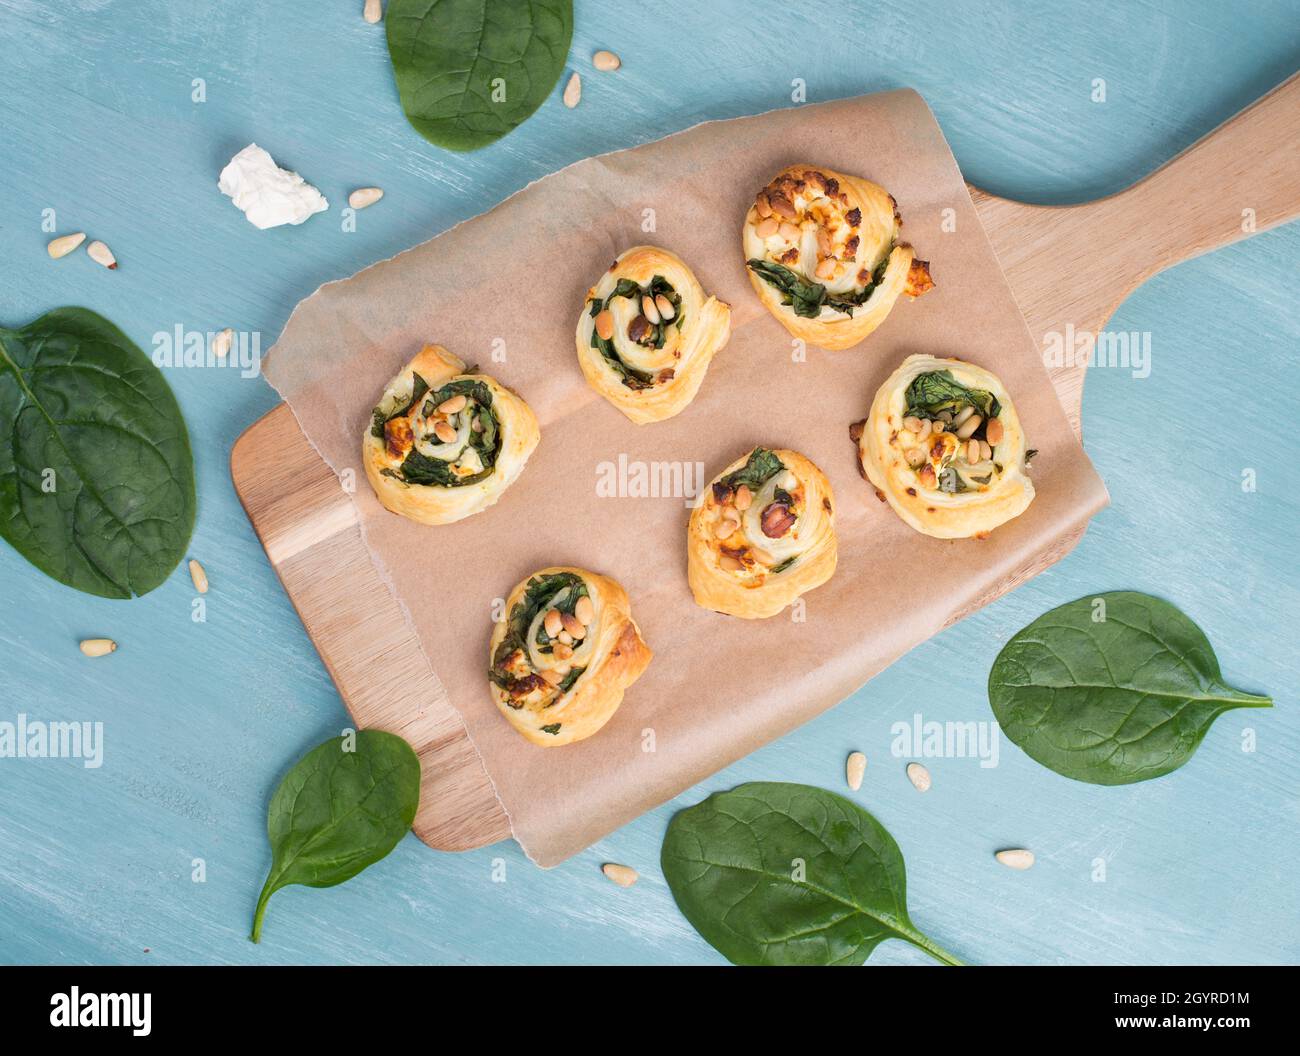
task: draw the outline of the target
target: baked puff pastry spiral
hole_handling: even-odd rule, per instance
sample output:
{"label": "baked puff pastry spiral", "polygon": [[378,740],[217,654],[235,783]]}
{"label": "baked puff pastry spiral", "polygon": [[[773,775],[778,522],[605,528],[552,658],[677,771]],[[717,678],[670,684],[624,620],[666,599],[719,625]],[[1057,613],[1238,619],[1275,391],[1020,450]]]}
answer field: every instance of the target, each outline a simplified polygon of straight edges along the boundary
{"label": "baked puff pastry spiral", "polygon": [[904,521],[919,532],[939,538],[981,537],[1026,510],[1034,496],[1034,485],[1024,471],[1031,455],[1012,401],[999,379],[991,372],[961,360],[913,354],[878,390],[859,438],[859,454],[864,473]]}
{"label": "baked puff pastry spiral", "polygon": [[533,574],[515,587],[507,600],[505,619],[495,626],[490,642],[490,688],[495,704],[512,726],[532,743],[547,747],[567,744],[590,737],[607,723],[621,703],[625,690],[644,672],[653,655],[631,616],[629,599],[622,585],[609,578],[575,567],[549,567]]}
{"label": "baked puff pastry spiral", "polygon": [[487,375],[466,371],[465,363],[439,346],[429,344],[388,384],[363,438],[363,459],[367,476],[383,506],[393,512],[425,524],[446,524],[460,520],[493,505],[520,473],[541,437],[535,416],[524,400]]}
{"label": "baked puff pastry spiral", "polygon": [[833,494],[828,480],[817,466],[801,454],[790,450],[757,448],[731,464],[704,493],[688,524],[688,581],[699,606],[739,617],[756,619],[774,616],[805,592],[825,583],[836,570],[837,544],[833,521]]}
{"label": "baked puff pastry spiral", "polygon": [[687,265],[673,253],[653,246],[637,246],[624,251],[588,293],[575,335],[580,366],[589,384],[631,420],[642,425],[679,415],[690,403],[701,385],[712,357],[726,344],[730,334],[730,306],[705,292]]}
{"label": "baked puff pastry spiral", "polygon": [[847,349],[863,340],[885,320],[901,293],[913,298],[933,287],[927,262],[916,260],[912,246],[898,241],[901,222],[893,197],[883,188],[865,179],[807,165],[794,165],[782,171],[758,193],[743,222],[743,246],[752,285],[766,308],[795,336],[829,350]]}

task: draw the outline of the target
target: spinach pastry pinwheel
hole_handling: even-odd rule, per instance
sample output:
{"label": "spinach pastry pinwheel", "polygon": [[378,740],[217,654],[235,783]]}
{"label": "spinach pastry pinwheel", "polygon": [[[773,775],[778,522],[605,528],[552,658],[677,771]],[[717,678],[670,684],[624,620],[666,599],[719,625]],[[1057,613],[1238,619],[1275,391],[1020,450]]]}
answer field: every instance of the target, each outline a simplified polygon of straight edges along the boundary
{"label": "spinach pastry pinwheel", "polygon": [[894,198],[874,182],[824,169],[797,164],[782,171],[758,193],[745,218],[742,231],[743,246],[752,285],[766,308],[795,336],[829,350],[847,349],[863,340],[885,320],[901,293],[915,298],[933,286],[926,261],[916,260],[912,246],[898,241],[901,222]]}
{"label": "spinach pastry pinwheel", "polygon": [[493,505],[520,473],[541,437],[535,416],[524,400],[492,378],[466,369],[465,363],[439,346],[427,344],[405,369],[389,382],[363,438],[363,459],[367,476],[383,506],[393,512],[425,524],[447,524],[467,517]]}
{"label": "spinach pastry pinwheel", "polygon": [[651,246],[635,246],[623,252],[588,293],[575,335],[579,362],[588,383],[632,421],[641,424],[661,421],[679,414],[690,404],[701,384],[713,356],[726,344],[730,334],[730,306],[705,293],[688,266],[672,252]]}
{"label": "spinach pastry pinwheel", "polygon": [[688,529],[688,581],[698,605],[741,618],[765,618],[776,614],[802,594],[826,582],[836,570],[837,543],[833,522],[833,493],[823,472],[804,456],[791,450],[758,448],[732,463],[712,484],[690,518]]}
{"label": "spinach pastry pinwheel", "polygon": [[913,354],[878,390],[859,438],[859,456],[864,473],[904,521],[919,532],[939,538],[980,537],[1023,512],[1034,498],[1034,485],[1024,471],[1029,457],[1019,418],[1004,386],[993,373],[961,360]]}
{"label": "spinach pastry pinwheel", "polygon": [[511,725],[529,741],[542,746],[564,745],[590,737],[607,723],[622,702],[624,691],[642,675],[653,655],[631,616],[629,599],[623,587],[612,579],[575,567],[548,567],[528,577],[514,588],[506,602],[506,617],[496,625],[491,636],[489,682],[495,704]]}

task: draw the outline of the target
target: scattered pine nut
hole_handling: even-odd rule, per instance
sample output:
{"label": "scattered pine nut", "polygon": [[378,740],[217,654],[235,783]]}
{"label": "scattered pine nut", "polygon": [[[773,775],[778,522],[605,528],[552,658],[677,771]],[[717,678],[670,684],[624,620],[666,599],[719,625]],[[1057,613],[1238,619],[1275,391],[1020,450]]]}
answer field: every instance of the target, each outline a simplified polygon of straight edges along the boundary
{"label": "scattered pine nut", "polygon": [[363,11],[363,17],[366,22],[371,24],[375,24],[382,20],[383,13],[381,0],[365,0]]}
{"label": "scattered pine nut", "polygon": [[116,269],[118,265],[116,259],[107,245],[101,241],[93,241],[87,246],[87,251],[92,260],[111,270]]}
{"label": "scattered pine nut", "polygon": [[354,209],[363,209],[379,201],[384,195],[384,191],[377,187],[365,187],[352,191],[348,197],[349,205]]}
{"label": "scattered pine nut", "polygon": [[76,249],[84,242],[86,235],[80,232],[55,238],[47,244],[47,252],[52,259],[59,259],[67,255]]}
{"label": "scattered pine nut", "polygon": [[906,769],[907,776],[916,789],[921,792],[927,792],[931,786],[931,775],[926,767],[916,762],[910,762]]}
{"label": "scattered pine nut", "polygon": [[118,644],[111,639],[103,638],[82,640],[79,647],[82,653],[88,657],[98,657],[106,655],[116,650]]}
{"label": "scattered pine nut", "polygon": [[227,327],[216,334],[213,338],[211,345],[212,354],[219,359],[223,359],[228,355],[233,343],[234,332],[232,328]]}
{"label": "scattered pine nut", "polygon": [[579,74],[574,72],[568,82],[563,92],[562,100],[566,107],[572,109],[578,105],[581,97],[581,80]]}
{"label": "scattered pine nut", "polygon": [[850,789],[856,791],[860,789],[862,784],[867,761],[863,752],[855,751],[848,756],[846,766],[846,775],[847,783]]}
{"label": "scattered pine nut", "polygon": [[1035,857],[1032,851],[1025,849],[1018,848],[1001,850],[995,853],[995,858],[1004,865],[1017,870],[1028,870],[1035,862]]}
{"label": "scattered pine nut", "polygon": [[195,589],[201,594],[207,594],[209,585],[205,570],[201,564],[195,559],[191,559],[188,563],[189,570],[192,578]]}
{"label": "scattered pine nut", "polygon": [[594,619],[594,605],[589,596],[585,595],[576,600],[574,614],[584,626],[590,626]]}
{"label": "scattered pine nut", "polygon": [[606,863],[602,865],[602,870],[607,877],[616,884],[625,888],[632,886],[639,878],[637,871],[629,866],[613,863]]}
{"label": "scattered pine nut", "polygon": [[621,60],[617,54],[607,50],[599,50],[593,56],[593,66],[598,70],[606,72],[619,69],[621,65]]}

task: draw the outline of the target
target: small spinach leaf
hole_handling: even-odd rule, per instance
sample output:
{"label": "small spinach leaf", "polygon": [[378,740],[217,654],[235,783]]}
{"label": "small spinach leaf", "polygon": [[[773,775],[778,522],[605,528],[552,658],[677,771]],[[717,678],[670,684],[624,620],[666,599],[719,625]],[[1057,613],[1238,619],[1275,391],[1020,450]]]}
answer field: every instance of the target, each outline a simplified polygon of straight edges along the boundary
{"label": "small spinach leaf", "polygon": [[1071,779],[1106,785],[1126,784],[1162,776],[1183,765],[1193,755],[1214,720],[1229,709],[1271,707],[1271,698],[1239,692],[1222,681],[1217,659],[1204,633],[1177,608],[1157,598],[1136,592],[1113,592],[1078,599],[1046,613],[1014,635],[995,660],[989,678],[989,700],[1004,733],[1037,762]]}
{"label": "small spinach leaf", "polygon": [[0,444],[0,535],[36,567],[62,583],[97,596],[124,599],[149,592],[161,584],[184,556],[195,520],[195,483],[190,441],[180,409],[162,373],[125,334],[105,318],[86,308],[60,307],[15,330],[0,328],[0,427],[6,440]]}
{"label": "small spinach leaf", "polygon": [[771,451],[760,447],[754,449],[748,457],[745,465],[721,478],[718,483],[725,489],[734,489],[743,484],[749,488],[751,492],[757,493],[770,478],[786,468],[783,462]]}
{"label": "small spinach leaf", "polygon": [[984,418],[997,417],[1000,412],[999,402],[991,392],[967,387],[956,381],[950,370],[925,372],[916,376],[909,385],[905,395],[908,416],[933,419],[942,411],[954,412],[968,405],[976,409]]}
{"label": "small spinach leaf", "polygon": [[677,814],[670,822],[661,853],[662,872],[682,913],[707,941],[735,964],[862,964],[881,941],[896,937],[919,947],[944,964],[962,963],[914,927],[906,909],[905,864],[894,839],[871,815],[851,801],[819,788],[796,784],[758,782],[719,793]]}
{"label": "small spinach leaf", "polygon": [[376,730],[360,730],[350,745],[344,737],[330,739],[309,752],[290,770],[274,793],[268,811],[268,831],[273,853],[271,868],[256,906],[251,939],[258,943],[268,899],[279,889],[294,884],[325,888],[342,883],[388,855],[411,827],[419,802],[420,766],[416,753],[402,737]]}
{"label": "small spinach leaf", "polygon": [[551,93],[565,67],[573,28],[572,0],[389,0],[385,16],[388,48],[403,109],[411,125],[433,144],[457,151],[474,150],[496,141],[527,119]]}

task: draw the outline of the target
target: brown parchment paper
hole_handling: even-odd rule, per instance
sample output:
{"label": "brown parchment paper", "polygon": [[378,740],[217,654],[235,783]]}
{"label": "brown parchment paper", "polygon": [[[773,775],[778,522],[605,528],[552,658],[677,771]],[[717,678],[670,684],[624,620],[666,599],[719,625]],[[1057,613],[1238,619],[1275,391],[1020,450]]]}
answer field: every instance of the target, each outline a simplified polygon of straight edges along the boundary
{"label": "brown parchment paper", "polygon": [[[1042,554],[1105,505],[1107,495],[1067,422],[936,121],[916,92],[900,91],[701,125],[651,144],[579,162],[526,188],[490,212],[345,280],[325,285],[298,306],[268,358],[266,376],[291,406],[308,438],[335,472],[355,472],[357,510],[377,571],[396,592],[449,699],[461,715],[523,848],[539,865],[554,865],[635,816],[826,709]],[[875,390],[907,354],[965,357],[999,374],[1014,399],[1032,448],[1037,497],[1026,513],[983,540],[939,541],[909,530],[859,475],[848,425],[866,414]],[[792,162],[820,165],[874,179],[897,197],[906,237],[931,264],[937,287],[913,303],[902,297],[884,325],[855,349],[833,353],[809,346],[804,356],[749,288],[740,240],[741,222],[756,190]],[[764,621],[745,621],[695,606],[686,580],[686,499],[601,494],[602,484],[636,492],[639,464],[663,466],[697,490],[726,464],[757,444],[801,450],[826,472],[835,490],[840,559],[834,579],[804,597],[805,606]],[[452,526],[423,527],[386,512],[373,496],[360,465],[360,439],[385,383],[428,341],[441,344],[523,394],[538,416],[543,436],[524,473],[495,507]],[[486,675],[493,604],[529,573],[548,565],[584,566],[622,581],[654,659],[610,723],[590,740],[551,750],[530,745],[499,716],[488,694]],[[622,249],[640,242],[665,246],[688,262],[707,291],[732,304],[733,333],[689,409],[667,422],[637,427],[584,384],[573,338],[585,292]]]}

